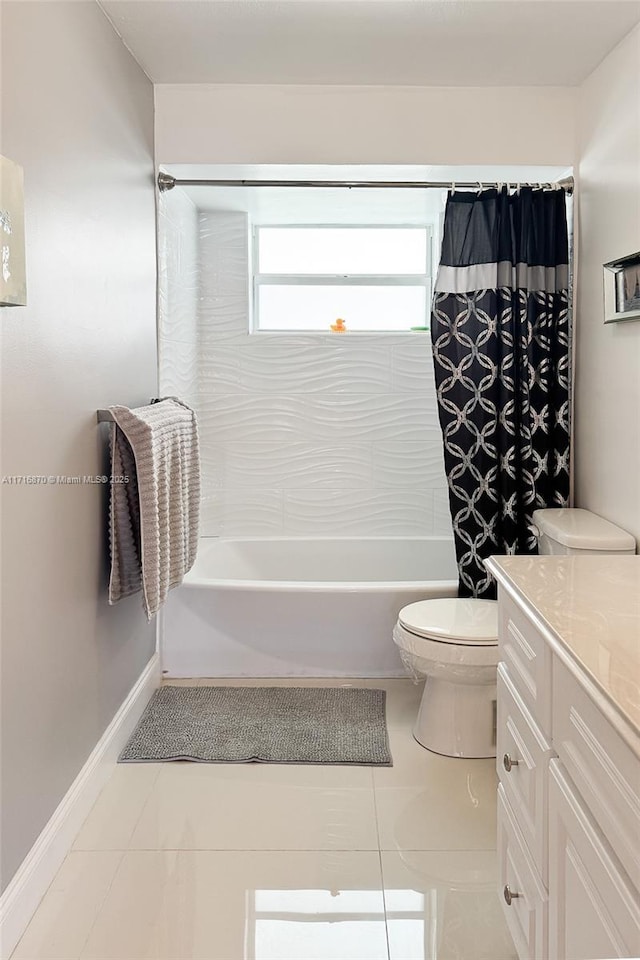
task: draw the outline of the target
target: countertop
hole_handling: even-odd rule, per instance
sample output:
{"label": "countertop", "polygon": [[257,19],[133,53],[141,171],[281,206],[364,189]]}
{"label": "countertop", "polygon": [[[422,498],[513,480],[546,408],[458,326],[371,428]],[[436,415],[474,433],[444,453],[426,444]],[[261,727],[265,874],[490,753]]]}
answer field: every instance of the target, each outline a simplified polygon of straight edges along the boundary
{"label": "countertop", "polygon": [[586,555],[582,556],[516,556],[492,557],[486,563],[487,567],[523,611],[537,623],[554,649],[578,676],[582,672],[604,696],[622,722],[630,728],[627,732],[640,736],[640,555]]}

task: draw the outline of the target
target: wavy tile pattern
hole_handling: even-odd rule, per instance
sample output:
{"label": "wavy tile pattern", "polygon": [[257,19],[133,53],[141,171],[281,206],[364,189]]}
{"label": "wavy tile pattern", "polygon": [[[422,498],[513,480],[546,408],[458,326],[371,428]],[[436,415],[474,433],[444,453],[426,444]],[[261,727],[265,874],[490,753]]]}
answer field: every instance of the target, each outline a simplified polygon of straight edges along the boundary
{"label": "wavy tile pattern", "polygon": [[294,536],[375,536],[412,536],[433,534],[433,491],[427,488],[396,487],[383,490],[366,489],[345,491],[335,490],[293,490],[284,492],[284,515],[288,534]]}
{"label": "wavy tile pattern", "polygon": [[194,398],[199,417],[203,466],[202,532],[208,536],[446,535],[451,533],[429,336],[421,335],[250,334],[249,227],[246,213],[200,211],[197,216],[198,251],[188,245],[194,234],[193,211],[172,208],[160,212],[164,234],[160,253],[166,256],[161,285],[161,386]]}
{"label": "wavy tile pattern", "polygon": [[221,212],[212,213],[204,212],[199,213],[199,264],[200,278],[199,301],[199,342],[202,347],[216,346],[224,342],[240,342],[248,339],[249,315],[249,231],[247,213]]}
{"label": "wavy tile pattern", "polygon": [[376,488],[404,487],[408,485],[422,485],[429,489],[437,488],[441,479],[444,475],[444,465],[442,445],[440,442],[414,442],[388,441],[373,444],[373,483]]}
{"label": "wavy tile pattern", "polygon": [[158,237],[159,259],[158,283],[159,343],[159,392],[161,396],[177,395],[189,403],[197,403],[198,387],[197,380],[198,374],[197,351],[198,344],[199,246],[199,232],[197,212],[192,202],[182,190],[176,189],[160,195],[158,211]]}
{"label": "wavy tile pattern", "polygon": [[248,267],[249,245],[248,215],[244,213],[218,211],[214,213],[203,212],[199,213],[199,260],[202,283],[202,296],[208,300],[216,300],[220,298],[234,298],[248,295],[249,277]]}
{"label": "wavy tile pattern", "polygon": [[438,536],[451,535],[452,528],[451,513],[450,513],[448,488],[445,483],[442,489],[434,489],[433,520],[433,533]]}
{"label": "wavy tile pattern", "polygon": [[209,488],[204,491],[201,504],[201,522],[207,530],[215,531],[214,535],[227,536],[267,537],[284,535],[283,510],[284,493],[278,490],[269,491],[214,489]]}
{"label": "wavy tile pattern", "polygon": [[223,394],[206,396],[203,381],[199,410],[203,435],[215,437],[217,441],[232,442],[240,437],[245,441],[310,441],[322,443],[347,440],[368,441],[405,441],[420,445],[436,444],[441,447],[440,432],[433,406],[427,396],[348,394],[335,395],[311,394],[306,395],[251,394],[233,395]]}
{"label": "wavy tile pattern", "polygon": [[370,485],[372,477],[372,448],[371,444],[327,445],[301,443],[235,442],[225,444],[211,444],[207,437],[201,444],[203,471],[206,475],[205,488],[211,486],[226,489],[246,488],[271,490],[323,486],[358,489],[365,484]]}
{"label": "wavy tile pattern", "polygon": [[406,338],[404,343],[391,347],[392,384],[395,389],[403,391],[413,391],[424,392],[426,389],[433,400],[435,396],[435,378],[432,353],[429,334],[421,334],[413,338]]}
{"label": "wavy tile pattern", "polygon": [[161,396],[177,396],[183,399],[189,404],[197,406],[198,400],[197,380],[198,358],[197,342],[177,341],[168,340],[161,336],[158,343],[159,361],[159,392]]}

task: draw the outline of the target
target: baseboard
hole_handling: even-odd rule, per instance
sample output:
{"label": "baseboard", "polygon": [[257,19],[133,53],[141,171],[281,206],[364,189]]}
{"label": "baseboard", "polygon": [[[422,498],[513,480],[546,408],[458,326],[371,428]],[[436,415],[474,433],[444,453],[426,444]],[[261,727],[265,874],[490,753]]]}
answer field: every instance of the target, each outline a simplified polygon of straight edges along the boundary
{"label": "baseboard", "polygon": [[160,683],[160,663],[157,653],[152,657],[30,851],[0,899],[0,960],[8,960],[25,930],[32,916],[72,846],[76,836],[115,766],[118,756],[131,734],[151,696]]}

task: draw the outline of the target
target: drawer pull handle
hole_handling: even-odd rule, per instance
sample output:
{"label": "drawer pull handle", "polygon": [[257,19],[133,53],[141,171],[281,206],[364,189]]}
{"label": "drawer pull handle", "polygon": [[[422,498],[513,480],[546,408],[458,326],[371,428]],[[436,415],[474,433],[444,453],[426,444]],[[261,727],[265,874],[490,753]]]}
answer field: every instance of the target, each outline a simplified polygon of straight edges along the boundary
{"label": "drawer pull handle", "polygon": [[518,765],[520,761],[512,759],[509,753],[505,753],[503,759],[503,765],[506,772],[511,772],[512,768],[513,767]]}
{"label": "drawer pull handle", "polygon": [[503,892],[505,901],[510,907],[512,900],[521,896],[522,895],[518,893],[512,892],[508,884],[505,884]]}

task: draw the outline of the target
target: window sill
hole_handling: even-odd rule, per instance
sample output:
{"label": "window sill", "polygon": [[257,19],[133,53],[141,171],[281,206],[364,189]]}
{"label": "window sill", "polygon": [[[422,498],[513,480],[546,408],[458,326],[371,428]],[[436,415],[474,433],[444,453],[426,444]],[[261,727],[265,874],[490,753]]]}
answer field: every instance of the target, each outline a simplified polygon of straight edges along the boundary
{"label": "window sill", "polygon": [[414,337],[427,336],[431,333],[429,329],[421,330],[377,331],[353,331],[347,330],[340,332],[318,330],[311,331],[291,329],[293,330],[248,330],[249,336],[264,337],[281,337],[285,336],[306,337],[325,337],[335,339],[373,337]]}

